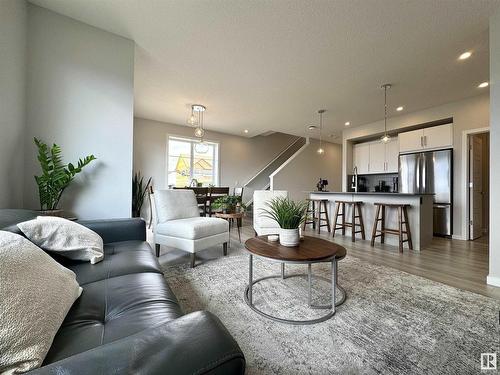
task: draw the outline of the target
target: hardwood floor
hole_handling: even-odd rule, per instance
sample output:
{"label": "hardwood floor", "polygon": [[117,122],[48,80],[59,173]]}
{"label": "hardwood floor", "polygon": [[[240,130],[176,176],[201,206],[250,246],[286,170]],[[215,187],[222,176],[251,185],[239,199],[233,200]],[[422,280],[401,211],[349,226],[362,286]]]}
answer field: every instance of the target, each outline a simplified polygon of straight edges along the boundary
{"label": "hardwood floor", "polygon": [[[342,245],[347,249],[348,254],[372,263],[383,265],[449,285],[457,288],[466,290],[494,298],[500,299],[500,288],[489,286],[485,283],[488,272],[488,244],[487,237],[474,241],[467,241],[453,240],[435,237],[430,245],[419,252],[408,250],[405,245],[403,253],[399,253],[397,246],[385,245],[377,243],[372,248],[369,241],[357,240],[353,244],[348,236],[336,235],[334,240],[324,227],[320,235],[310,230],[306,230],[306,235],[321,237]],[[243,224],[241,235],[243,242],[254,235],[251,221],[247,219]],[[231,241],[238,241],[237,232],[232,230]]]}

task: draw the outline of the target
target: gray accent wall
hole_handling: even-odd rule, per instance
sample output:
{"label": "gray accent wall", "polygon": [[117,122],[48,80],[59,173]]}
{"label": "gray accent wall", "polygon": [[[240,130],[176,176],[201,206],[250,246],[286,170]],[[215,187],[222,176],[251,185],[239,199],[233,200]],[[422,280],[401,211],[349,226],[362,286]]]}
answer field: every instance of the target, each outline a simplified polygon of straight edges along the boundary
{"label": "gray accent wall", "polygon": [[87,168],[64,193],[61,207],[82,219],[131,217],[131,190],[133,143],[133,124],[134,42],[69,18],[30,4],[28,10],[27,106],[26,114],[24,189],[24,208],[39,208],[37,191],[33,175],[40,173],[32,137],[38,137],[48,143],[57,143],[62,147],[65,161],[70,163],[87,154],[93,154],[99,159]]}
{"label": "gray accent wall", "polygon": [[500,230],[500,192],[499,188],[500,184],[500,168],[498,165],[500,158],[500,9],[490,18],[490,117],[491,121],[490,138],[490,211],[489,270],[488,283],[500,287]]}
{"label": "gray accent wall", "polygon": [[0,5],[0,177],[0,208],[22,208],[24,156],[23,152],[25,117],[25,85],[26,37],[27,17],[26,2],[17,0],[1,0]]}

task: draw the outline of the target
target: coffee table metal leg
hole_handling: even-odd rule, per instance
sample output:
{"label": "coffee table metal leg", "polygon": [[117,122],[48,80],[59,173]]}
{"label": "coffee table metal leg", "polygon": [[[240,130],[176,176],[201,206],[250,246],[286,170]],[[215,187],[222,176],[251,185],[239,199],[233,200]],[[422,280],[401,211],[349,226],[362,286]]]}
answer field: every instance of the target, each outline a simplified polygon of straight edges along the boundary
{"label": "coffee table metal leg", "polygon": [[285,279],[285,263],[281,263],[281,275],[282,279]]}
{"label": "coffee table metal leg", "polygon": [[249,284],[248,297],[250,305],[254,304],[253,303],[252,297],[253,281],[253,256],[251,255],[249,255]]}
{"label": "coffee table metal leg", "polygon": [[309,262],[308,267],[308,304],[311,308],[312,304],[312,294],[311,290],[312,288],[312,266]]}
{"label": "coffee table metal leg", "polygon": [[332,288],[332,304],[331,308],[333,313],[335,313],[336,301],[336,294],[337,274],[337,262],[335,258],[334,258],[331,265],[332,269],[332,284],[331,282]]}

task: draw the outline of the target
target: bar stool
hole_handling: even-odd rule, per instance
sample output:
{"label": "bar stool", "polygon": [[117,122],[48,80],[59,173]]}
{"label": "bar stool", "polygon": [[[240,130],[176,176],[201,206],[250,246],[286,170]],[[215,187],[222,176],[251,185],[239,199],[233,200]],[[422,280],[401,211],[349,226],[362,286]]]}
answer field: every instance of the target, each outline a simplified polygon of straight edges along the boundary
{"label": "bar stool", "polygon": [[312,224],[314,231],[317,225],[318,234],[320,233],[321,227],[327,227],[329,234],[331,231],[330,223],[329,219],[327,205],[329,201],[326,199],[307,199],[308,205],[306,215],[306,219],[303,224],[303,230],[305,231],[307,225]]}
{"label": "bar stool", "polygon": [[[385,234],[399,235],[399,252],[403,252],[403,243],[407,242],[410,250],[413,250],[412,242],[407,209],[411,205],[407,204],[397,204],[377,203],[373,203],[377,208],[376,210],[375,219],[372,232],[371,245],[373,247],[376,237],[381,237],[381,243],[384,243],[385,239]],[[385,228],[385,211],[386,207],[391,208],[395,208],[397,211],[398,225],[398,229]],[[378,223],[381,222],[381,230],[378,229]],[[405,230],[403,230],[403,225],[405,226]],[[404,239],[404,235],[406,235],[406,239]]]}
{"label": "bar stool", "polygon": [[[355,234],[360,233],[363,240],[365,239],[365,235],[364,224],[362,216],[361,205],[364,203],[361,201],[336,201],[335,214],[333,224],[333,238],[337,230],[342,230],[342,235],[345,235],[346,226],[351,228],[351,238],[352,242],[355,242]],[[346,222],[346,205],[352,207],[351,214],[351,222]],[[338,219],[339,215],[342,219],[340,224],[338,223]],[[356,230],[356,227],[359,227],[359,230]],[[342,207],[341,213],[340,211],[340,207]],[[358,219],[358,223],[356,223],[356,219]]]}

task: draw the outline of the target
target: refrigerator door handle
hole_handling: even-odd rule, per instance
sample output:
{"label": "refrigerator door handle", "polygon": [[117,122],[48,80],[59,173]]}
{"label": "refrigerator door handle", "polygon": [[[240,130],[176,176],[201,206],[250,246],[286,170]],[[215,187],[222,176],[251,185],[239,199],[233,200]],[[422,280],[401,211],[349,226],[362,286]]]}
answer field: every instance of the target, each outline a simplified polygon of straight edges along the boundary
{"label": "refrigerator door handle", "polygon": [[425,192],[426,188],[426,158],[427,157],[423,156],[421,166],[422,164],[422,182],[423,192]]}

